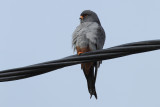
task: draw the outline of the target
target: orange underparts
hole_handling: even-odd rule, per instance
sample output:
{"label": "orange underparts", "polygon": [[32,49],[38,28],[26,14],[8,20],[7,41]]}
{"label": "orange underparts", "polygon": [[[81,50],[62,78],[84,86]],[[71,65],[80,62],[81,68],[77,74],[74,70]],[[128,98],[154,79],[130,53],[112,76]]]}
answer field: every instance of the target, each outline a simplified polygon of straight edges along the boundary
{"label": "orange underparts", "polygon": [[[93,62],[88,62],[86,63],[81,63],[81,69],[83,69],[86,75],[88,75],[91,67],[93,66]],[[83,48],[77,47],[76,48],[78,56],[79,55],[83,53],[91,51],[90,50],[90,48],[88,47]]]}

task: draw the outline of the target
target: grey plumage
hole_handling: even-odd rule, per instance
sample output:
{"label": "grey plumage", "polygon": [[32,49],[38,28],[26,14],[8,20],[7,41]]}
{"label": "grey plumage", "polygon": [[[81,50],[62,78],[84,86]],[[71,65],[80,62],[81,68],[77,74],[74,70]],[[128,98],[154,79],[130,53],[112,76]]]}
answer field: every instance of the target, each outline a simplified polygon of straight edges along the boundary
{"label": "grey plumage", "polygon": [[[80,25],[78,26],[77,27],[75,31],[73,32],[72,39],[72,45],[75,51],[76,46],[84,47],[88,45],[89,45],[89,46],[91,49],[93,51],[98,49],[98,50],[103,48],[103,47],[105,40],[105,33],[100,23],[99,19],[96,19],[99,21],[89,21],[88,23],[88,20],[86,21],[81,21]],[[88,10],[83,12],[82,13],[92,12],[93,11]],[[95,14],[95,13],[93,14],[97,16],[93,16],[97,18],[99,17]],[[92,19],[93,18],[88,18],[88,19]]]}
{"label": "grey plumage", "polygon": [[[103,27],[102,27],[97,15],[95,12],[88,10],[86,10],[81,13],[81,16],[85,17],[84,18],[80,20],[80,25],[78,26],[77,27],[73,33],[72,38],[72,46],[76,51],[76,47],[83,48],[89,47],[89,48],[91,51],[98,50],[102,49],[105,41],[105,33]],[[96,76],[98,68],[101,62],[102,61],[96,61],[94,65],[92,69],[91,67],[91,73],[93,70],[95,66],[95,77],[94,77],[96,81]],[[92,92],[90,92],[91,96],[94,95]],[[88,83],[88,81],[91,81],[87,79],[87,76],[86,78]],[[91,78],[93,77],[88,77]],[[86,76],[86,74],[84,75]],[[89,85],[88,87],[90,87]],[[84,72],[85,74],[85,71]],[[93,84],[93,81],[92,82]],[[95,83],[94,84],[95,86]],[[96,95],[95,96],[96,98]]]}
{"label": "grey plumage", "polygon": [[72,41],[72,45],[75,51],[76,46],[85,47],[88,45],[89,45],[90,49],[93,51],[98,49],[98,50],[103,48],[105,37],[105,33],[102,27],[95,22],[84,22],[86,23],[81,23],[76,29],[73,34]]}

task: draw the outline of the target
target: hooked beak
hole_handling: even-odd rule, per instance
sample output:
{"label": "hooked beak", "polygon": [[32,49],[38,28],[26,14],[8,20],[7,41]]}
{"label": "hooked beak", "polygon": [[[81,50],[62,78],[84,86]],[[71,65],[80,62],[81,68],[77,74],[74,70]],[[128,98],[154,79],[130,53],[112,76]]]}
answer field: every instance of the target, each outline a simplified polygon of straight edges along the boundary
{"label": "hooked beak", "polygon": [[81,21],[84,17],[82,16],[80,16]]}

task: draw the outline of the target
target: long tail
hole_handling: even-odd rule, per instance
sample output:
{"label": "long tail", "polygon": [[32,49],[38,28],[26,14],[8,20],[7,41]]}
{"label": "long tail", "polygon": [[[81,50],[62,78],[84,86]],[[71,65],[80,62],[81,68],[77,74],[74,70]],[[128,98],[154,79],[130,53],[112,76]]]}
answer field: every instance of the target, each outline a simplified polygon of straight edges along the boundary
{"label": "long tail", "polygon": [[91,99],[93,94],[97,100],[97,95],[95,87],[95,78],[94,71],[94,67],[91,67],[90,70],[89,74],[88,74],[86,79],[87,79],[88,86],[88,90],[90,94],[90,97]]}
{"label": "long tail", "polygon": [[[88,90],[90,94],[90,97],[91,99],[93,94],[97,100],[97,95],[95,85],[96,78],[97,72],[97,67],[95,67],[95,73],[94,71],[94,67],[92,64],[92,67],[91,65],[89,69],[83,69],[87,82],[88,86]],[[86,64],[83,65],[85,66]],[[87,70],[89,71],[86,71]],[[85,67],[84,67],[84,68],[85,68]]]}

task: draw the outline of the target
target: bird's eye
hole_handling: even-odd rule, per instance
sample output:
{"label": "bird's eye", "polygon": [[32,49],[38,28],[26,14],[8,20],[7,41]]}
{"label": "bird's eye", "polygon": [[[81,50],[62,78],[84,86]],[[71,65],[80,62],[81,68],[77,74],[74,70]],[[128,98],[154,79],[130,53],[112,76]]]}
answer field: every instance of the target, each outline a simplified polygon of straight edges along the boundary
{"label": "bird's eye", "polygon": [[84,14],[80,16],[81,21],[82,20],[88,16],[88,14]]}
{"label": "bird's eye", "polygon": [[85,17],[86,17],[89,15],[87,14],[82,15]]}

